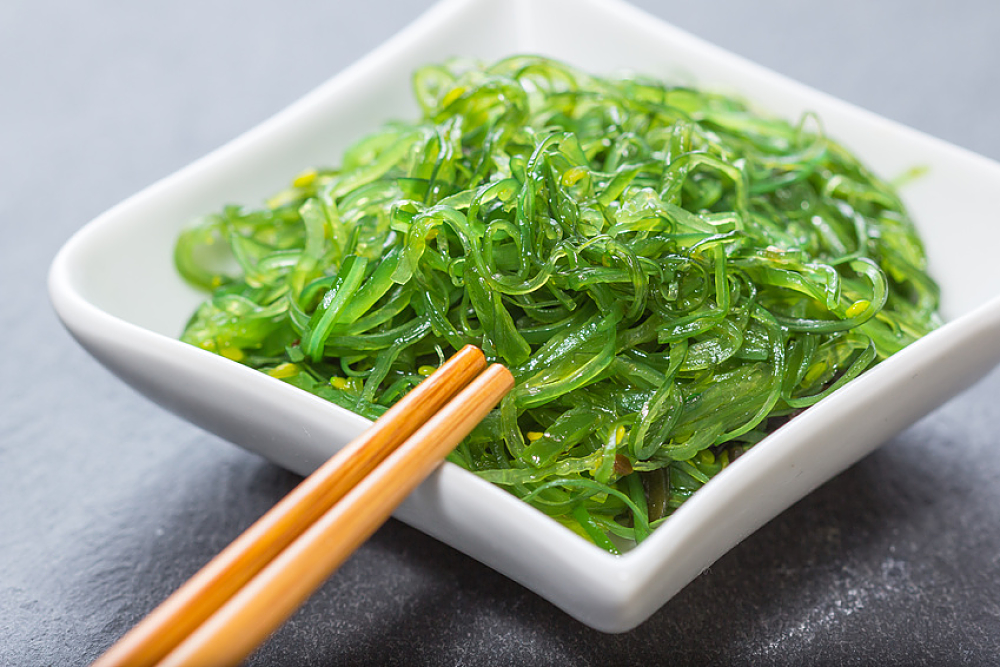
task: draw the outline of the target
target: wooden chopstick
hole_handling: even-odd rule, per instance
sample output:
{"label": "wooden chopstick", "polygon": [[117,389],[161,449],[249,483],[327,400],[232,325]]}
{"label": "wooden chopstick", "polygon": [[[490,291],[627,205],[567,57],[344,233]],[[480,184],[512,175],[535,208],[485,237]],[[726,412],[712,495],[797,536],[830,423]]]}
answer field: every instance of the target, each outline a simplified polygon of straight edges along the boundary
{"label": "wooden chopstick", "polygon": [[[93,667],[150,667],[156,665],[215,613],[354,488],[395,449],[441,410],[452,397],[481,372],[486,363],[482,352],[473,346],[466,346],[390,409],[365,432],[319,468],[128,633],[95,663]],[[509,388],[492,399],[503,383],[493,380],[488,393],[475,395],[479,401],[494,400],[486,410],[461,411],[467,421],[482,412],[478,419],[468,425],[469,431]],[[494,369],[489,377],[509,377],[509,372],[502,368],[503,373]],[[435,462],[460,440],[463,434]],[[344,557],[361,543],[363,537]]]}
{"label": "wooden chopstick", "polygon": [[225,666],[237,664],[253,651],[327,579],[332,572],[386,520],[394,509],[486,415],[513,386],[513,377],[504,366],[492,365],[394,451],[388,457],[221,608],[162,661],[157,667]]}

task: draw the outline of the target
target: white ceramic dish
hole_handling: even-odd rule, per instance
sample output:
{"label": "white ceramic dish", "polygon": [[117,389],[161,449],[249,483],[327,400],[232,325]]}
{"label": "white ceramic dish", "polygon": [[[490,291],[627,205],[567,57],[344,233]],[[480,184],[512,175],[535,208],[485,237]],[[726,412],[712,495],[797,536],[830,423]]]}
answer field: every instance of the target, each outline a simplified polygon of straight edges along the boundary
{"label": "white ceramic dish", "polygon": [[175,338],[202,296],[186,286],[173,270],[171,252],[177,229],[194,217],[231,202],[258,203],[307,166],[334,163],[345,145],[386,119],[415,115],[408,93],[412,65],[459,55],[491,59],[517,52],[541,52],[598,73],[626,69],[734,92],[773,112],[793,119],[807,109],[819,112],[829,133],[857,151],[878,173],[891,177],[914,165],[927,165],[929,174],[903,191],[928,246],[931,270],[943,289],[943,312],[949,324],[869,372],[786,425],[710,482],[641,546],[620,557],[610,556],[496,487],[448,464],[416,491],[396,516],[486,563],[548,599],[583,622],[606,632],[625,631],[639,624],[727,550],[798,499],[985,374],[1000,358],[1000,279],[992,266],[1000,238],[994,194],[1000,190],[1000,165],[844,104],[728,54],[622,3],[610,0],[445,0],[383,46],[271,120],[201,160],[132,197],[85,226],[56,257],[50,275],[50,295],[63,322],[86,349],[128,383],[168,409],[291,470],[306,474],[367,425],[365,420],[260,373],[178,342]]}

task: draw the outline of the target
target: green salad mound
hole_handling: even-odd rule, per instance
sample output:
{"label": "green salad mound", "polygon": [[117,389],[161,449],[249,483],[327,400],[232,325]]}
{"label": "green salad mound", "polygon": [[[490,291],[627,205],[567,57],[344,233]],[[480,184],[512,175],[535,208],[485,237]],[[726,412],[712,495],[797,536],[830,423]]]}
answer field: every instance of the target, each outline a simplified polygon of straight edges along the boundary
{"label": "green salad mound", "polygon": [[[540,57],[517,56],[488,65],[464,62],[422,67],[412,78],[421,119],[387,124],[347,149],[338,166],[305,171],[259,209],[230,205],[186,228],[176,244],[176,266],[187,280],[212,292],[188,323],[182,340],[253,367],[367,417],[375,418],[461,346],[471,343],[512,370],[517,387],[452,454],[449,460],[502,487],[612,552],[620,538],[639,542],[709,479],[780,424],[937,326],[938,289],[926,273],[922,245],[896,193],[843,148],[824,136],[811,116],[795,124],[753,113],[741,100],[642,78],[601,78]],[[237,270],[219,270],[221,255]]]}

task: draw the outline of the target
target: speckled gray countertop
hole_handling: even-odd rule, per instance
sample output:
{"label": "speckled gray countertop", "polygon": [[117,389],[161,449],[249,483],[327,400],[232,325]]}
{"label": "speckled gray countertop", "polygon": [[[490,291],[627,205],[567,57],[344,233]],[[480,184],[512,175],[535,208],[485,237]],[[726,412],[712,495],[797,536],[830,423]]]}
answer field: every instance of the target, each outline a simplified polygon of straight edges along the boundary
{"label": "speckled gray countertop", "polygon": [[[85,665],[296,484],[297,477],[181,421],[138,396],[92,361],[62,329],[48,305],[44,277],[55,251],[73,232],[109,206],[248,129],[359,57],[412,20],[429,4],[370,0],[353,4],[304,0],[147,3],[4,0],[0,5],[0,334],[4,352],[0,367],[0,666]],[[389,521],[251,661],[252,665],[1000,665],[1000,372],[996,372],[810,495],[731,551],[638,629],[616,637],[595,633],[497,573],[399,522]],[[791,0],[671,2],[637,3],[683,28],[803,82],[995,159],[1000,158],[999,5],[988,1],[953,3],[922,1],[803,3]]]}

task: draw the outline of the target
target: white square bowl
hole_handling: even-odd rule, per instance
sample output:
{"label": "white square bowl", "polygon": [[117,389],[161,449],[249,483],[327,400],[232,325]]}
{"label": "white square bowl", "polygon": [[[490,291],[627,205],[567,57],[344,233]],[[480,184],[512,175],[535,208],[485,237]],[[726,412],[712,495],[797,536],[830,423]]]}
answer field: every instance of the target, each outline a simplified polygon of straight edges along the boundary
{"label": "white square bowl", "polygon": [[596,629],[616,633],[634,628],[736,543],[806,494],[987,373],[1000,359],[1000,279],[992,268],[994,251],[1000,244],[995,197],[1000,188],[1000,165],[836,100],[738,58],[616,0],[445,0],[387,43],[275,117],[190,166],[140,192],[88,224],[65,245],[50,269],[50,293],[58,314],[76,339],[102,363],[152,400],[203,427],[300,474],[307,474],[369,424],[365,419],[265,375],[175,340],[203,295],[183,283],[172,265],[172,246],[182,225],[227,203],[257,204],[307,167],[336,164],[343,148],[387,119],[417,116],[409,88],[413,67],[459,55],[491,59],[525,51],[555,57],[596,74],[627,70],[741,95],[760,109],[794,120],[806,110],[818,112],[828,133],[858,153],[877,173],[890,178],[918,165],[929,171],[901,192],[927,244],[932,275],[941,284],[946,325],[868,372],[784,426],[713,479],[640,546],[621,556],[610,555],[503,491],[448,463],[409,498],[395,516],[502,572]]}

